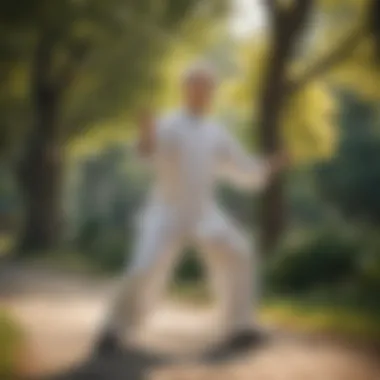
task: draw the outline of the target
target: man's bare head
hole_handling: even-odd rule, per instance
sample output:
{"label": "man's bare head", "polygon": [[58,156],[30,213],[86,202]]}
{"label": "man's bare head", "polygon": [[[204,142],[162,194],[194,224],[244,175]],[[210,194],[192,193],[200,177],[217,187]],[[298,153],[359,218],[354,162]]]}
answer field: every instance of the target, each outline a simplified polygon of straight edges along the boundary
{"label": "man's bare head", "polygon": [[183,79],[183,93],[185,105],[191,112],[202,114],[207,111],[213,99],[215,89],[217,82],[216,74],[211,65],[204,63],[196,63],[189,67],[184,74]]}

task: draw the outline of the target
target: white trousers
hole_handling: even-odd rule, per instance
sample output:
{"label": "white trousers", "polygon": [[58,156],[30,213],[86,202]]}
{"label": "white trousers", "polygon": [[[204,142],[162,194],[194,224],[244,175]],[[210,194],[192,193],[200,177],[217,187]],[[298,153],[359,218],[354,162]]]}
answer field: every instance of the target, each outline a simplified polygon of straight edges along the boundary
{"label": "white trousers", "polygon": [[209,280],[223,315],[226,331],[232,331],[247,328],[252,324],[253,290],[253,279],[252,270],[257,270],[249,241],[235,224],[227,218],[215,207],[211,207],[207,214],[196,223],[186,223],[186,219],[163,205],[155,204],[148,207],[141,220],[131,263],[121,281],[111,313],[108,320],[108,326],[121,334],[125,333],[127,329],[141,322],[146,315],[155,307],[167,284],[174,267],[180,257],[180,253],[185,244],[191,244],[201,252],[200,258],[204,261],[209,273]]}

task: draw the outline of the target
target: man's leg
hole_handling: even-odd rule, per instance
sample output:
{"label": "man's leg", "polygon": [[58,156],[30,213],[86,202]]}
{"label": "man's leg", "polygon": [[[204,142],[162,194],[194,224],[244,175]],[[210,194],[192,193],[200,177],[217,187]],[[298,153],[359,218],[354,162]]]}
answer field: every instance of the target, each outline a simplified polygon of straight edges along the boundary
{"label": "man's leg", "polygon": [[234,347],[238,350],[254,343],[259,337],[259,333],[253,329],[256,300],[257,296],[256,277],[252,271],[256,271],[254,254],[248,240],[235,224],[219,213],[215,213],[209,222],[209,228],[205,223],[205,233],[201,231],[199,241],[206,263],[209,268],[212,283],[219,301],[220,301],[223,313],[227,338],[226,345],[226,350]]}
{"label": "man's leg", "polygon": [[171,269],[177,256],[180,240],[173,221],[164,209],[157,208],[144,215],[130,266],[121,282],[103,333],[98,343],[97,351],[101,353],[120,349],[122,338],[127,331],[138,324],[145,317],[148,310],[153,307],[165,286]]}

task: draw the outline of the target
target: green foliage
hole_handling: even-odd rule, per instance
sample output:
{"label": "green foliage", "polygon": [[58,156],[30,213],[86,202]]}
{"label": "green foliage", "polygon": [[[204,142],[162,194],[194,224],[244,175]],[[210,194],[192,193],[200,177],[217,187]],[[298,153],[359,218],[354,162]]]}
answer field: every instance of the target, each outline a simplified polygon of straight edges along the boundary
{"label": "green foliage", "polygon": [[125,117],[140,101],[142,95],[155,90],[158,72],[158,64],[168,48],[172,48],[175,33],[181,38],[185,21],[197,25],[219,16],[222,2],[211,0],[205,2],[188,0],[174,1],[168,0],[157,2],[146,0],[133,1],[115,0],[70,1],[66,0],[51,1],[41,0],[24,1],[20,4],[5,0],[0,20],[1,35],[0,40],[0,109],[1,153],[13,156],[23,144],[26,132],[35,125],[29,121],[34,117],[34,101],[36,80],[34,76],[37,66],[38,44],[42,41],[47,49],[44,61],[44,84],[62,93],[59,108],[59,122],[65,139],[81,134],[104,120],[115,119],[121,115]]}
{"label": "green foliage", "polygon": [[312,303],[317,302],[328,303],[372,310],[380,310],[380,305],[378,295],[380,288],[380,270],[378,229],[371,232],[366,229],[346,225],[342,223],[337,225],[332,225],[311,233],[303,233],[296,239],[289,239],[283,243],[269,263],[266,269],[266,279],[268,287],[268,294],[300,297],[308,300]]}
{"label": "green foliage", "polygon": [[268,283],[275,291],[286,294],[304,294],[322,289],[329,289],[342,286],[353,277],[356,271],[356,261],[355,259],[358,254],[358,243],[348,234],[338,230],[328,229],[329,230],[302,237],[294,241],[285,241],[270,263],[268,273]]}
{"label": "green foliage", "polygon": [[373,305],[379,308],[379,299],[378,295],[380,290],[380,244],[379,233],[376,229],[373,231],[367,231],[362,240],[362,245],[361,250],[357,259],[358,272],[357,273],[357,281],[358,293],[362,302],[366,304]]}
{"label": "green foliage", "polygon": [[331,210],[321,197],[315,185],[313,166],[306,166],[304,167],[295,168],[287,173],[287,190],[286,194],[287,200],[287,207],[289,215],[290,223],[291,228],[300,229],[316,228],[329,222]]}
{"label": "green foliage", "polygon": [[102,231],[95,236],[90,245],[85,252],[88,260],[93,262],[94,266],[106,272],[111,272],[120,270],[125,264],[131,250],[131,243],[132,239],[127,240],[129,236],[126,235],[124,231],[117,231],[110,230],[106,231]]}
{"label": "green foliage", "polygon": [[194,283],[204,277],[204,269],[203,262],[200,261],[199,257],[194,249],[188,249],[184,252],[184,256],[181,258],[179,266],[176,271],[175,275],[174,280],[176,284],[183,282],[190,282]]}
{"label": "green foliage", "polygon": [[378,191],[380,184],[380,137],[378,129],[379,121],[379,115],[376,107],[370,104],[359,101],[346,95],[342,104],[341,121],[342,137],[337,155],[331,161],[319,166],[317,172],[318,186],[324,199],[341,211],[344,216],[358,221],[371,223],[376,225],[380,225],[380,196]]}
{"label": "green foliage", "polygon": [[378,323],[379,313],[374,311],[362,310],[356,307],[344,306],[333,303],[328,304],[324,303],[295,298],[286,298],[283,297],[266,300],[260,314],[260,318],[267,323],[274,324],[289,330],[295,329],[298,331],[304,331],[308,333],[327,334],[357,342],[373,343],[378,344],[380,337],[380,327]]}
{"label": "green foliage", "polygon": [[18,369],[17,366],[20,362],[20,358],[22,347],[22,334],[18,326],[12,319],[4,310],[0,310],[0,379],[11,379],[15,376]]}

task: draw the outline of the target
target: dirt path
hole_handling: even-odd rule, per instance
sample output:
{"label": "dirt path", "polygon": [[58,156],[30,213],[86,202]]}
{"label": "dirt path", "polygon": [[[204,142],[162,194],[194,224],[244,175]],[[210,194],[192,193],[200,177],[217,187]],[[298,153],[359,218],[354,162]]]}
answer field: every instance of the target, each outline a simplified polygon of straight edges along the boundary
{"label": "dirt path", "polygon": [[250,353],[237,360],[216,365],[187,363],[181,359],[192,357],[218,339],[218,331],[212,311],[191,309],[172,305],[163,307],[143,330],[136,333],[135,342],[139,347],[148,347],[155,352],[165,355],[174,360],[161,362],[158,356],[150,356],[139,351],[127,352],[124,357],[110,360],[88,360],[88,354],[105,310],[113,283],[93,282],[74,277],[70,278],[38,272],[26,275],[16,272],[8,271],[6,276],[0,276],[1,301],[3,306],[9,308],[21,322],[27,334],[29,354],[27,366],[27,375],[37,378],[55,379],[102,380],[137,380],[146,378],[156,380],[199,380],[203,379],[232,380],[256,380],[380,380],[380,372],[373,357],[357,349],[345,347],[323,340],[296,339],[279,334],[276,343],[265,349]]}

